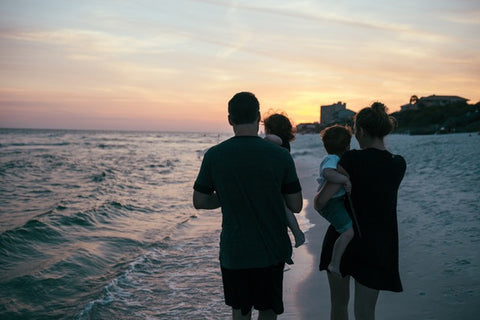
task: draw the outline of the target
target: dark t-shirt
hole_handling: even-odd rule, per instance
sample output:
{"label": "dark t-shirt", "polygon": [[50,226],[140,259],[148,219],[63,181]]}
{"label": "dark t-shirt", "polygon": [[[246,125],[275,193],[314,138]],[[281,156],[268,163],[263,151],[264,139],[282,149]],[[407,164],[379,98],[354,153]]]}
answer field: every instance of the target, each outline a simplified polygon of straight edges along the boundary
{"label": "dark t-shirt", "polygon": [[[345,153],[341,158],[339,164],[348,172],[352,185],[351,197],[358,221],[362,237],[358,237],[358,229],[355,227],[355,236],[344,253],[341,264],[341,272],[352,276],[359,282],[368,287],[381,290],[402,291],[402,286],[399,275],[398,260],[397,192],[406,170],[406,163],[403,157],[394,155],[387,151],[370,148],[362,150],[353,150]],[[323,245],[320,264],[320,270],[325,270],[330,261],[334,242],[339,234],[330,226],[326,233]]]}
{"label": "dark t-shirt", "polygon": [[279,146],[255,136],[238,136],[227,140],[209,149],[205,155],[198,176],[194,185],[195,190],[203,193],[210,194],[216,191],[221,204],[222,216],[222,231],[220,239],[220,261],[222,266],[229,269],[240,269],[264,267],[290,261],[292,252],[291,242],[287,232],[287,222],[284,207],[283,194],[292,194],[301,191],[293,160],[288,151]]}

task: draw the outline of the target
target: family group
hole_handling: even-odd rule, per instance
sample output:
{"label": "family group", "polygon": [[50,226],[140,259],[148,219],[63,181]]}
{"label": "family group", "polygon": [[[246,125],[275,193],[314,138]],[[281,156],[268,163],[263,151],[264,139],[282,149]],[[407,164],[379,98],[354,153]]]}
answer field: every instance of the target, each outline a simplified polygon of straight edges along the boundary
{"label": "family group", "polygon": [[[228,120],[233,129],[234,136],[210,148],[205,154],[193,188],[193,204],[196,209],[222,209],[222,228],[220,236],[220,264],[225,302],[232,310],[232,319],[251,319],[253,309],[258,310],[258,319],[275,319],[284,312],[283,299],[283,277],[285,264],[292,264],[292,246],[287,229],[294,235],[295,247],[302,245],[306,239],[294,215],[302,210],[303,203],[302,188],[290,150],[290,143],[295,139],[295,129],[287,115],[281,112],[267,114],[262,120],[259,100],[251,92],[239,92],[228,101]],[[360,111],[354,116],[354,127],[334,125],[323,130],[320,135],[327,156],[319,160],[318,189],[313,200],[315,210],[330,223],[323,241],[319,269],[327,273],[331,300],[330,320],[348,319],[348,303],[350,295],[350,278],[354,281],[354,311],[356,319],[374,319],[379,292],[383,290],[398,292],[403,291],[399,274],[397,210],[397,192],[406,170],[406,162],[402,156],[393,154],[386,149],[384,138],[394,129],[394,119],[390,117],[384,104],[376,102]],[[354,135],[361,149],[350,151],[350,142]],[[265,130],[264,138],[258,135],[261,123]]]}

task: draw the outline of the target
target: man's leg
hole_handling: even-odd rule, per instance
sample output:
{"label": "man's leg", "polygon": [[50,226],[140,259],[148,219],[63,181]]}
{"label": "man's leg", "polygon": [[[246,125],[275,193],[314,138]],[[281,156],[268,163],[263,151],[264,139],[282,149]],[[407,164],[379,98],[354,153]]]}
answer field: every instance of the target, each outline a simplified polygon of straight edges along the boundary
{"label": "man's leg", "polygon": [[355,281],[355,292],[354,311],[356,320],[375,320],[375,308],[379,293],[379,290],[369,288]]}
{"label": "man's leg", "polygon": [[273,310],[269,309],[267,310],[263,310],[259,311],[258,320],[275,320],[277,319],[277,315]]}
{"label": "man's leg", "polygon": [[350,277],[348,276],[342,278],[329,272],[327,272],[330,290],[331,306],[330,320],[348,320],[348,307],[350,288]]}
{"label": "man's leg", "polygon": [[254,285],[253,300],[254,308],[258,310],[258,320],[273,320],[277,319],[277,314],[281,314],[284,310],[283,301],[283,287],[284,263],[280,263],[280,264],[258,269],[256,271],[253,280]]}
{"label": "man's leg", "polygon": [[242,315],[241,309],[233,309],[232,307],[232,319],[235,320],[250,320],[252,312],[251,311],[246,315]]}

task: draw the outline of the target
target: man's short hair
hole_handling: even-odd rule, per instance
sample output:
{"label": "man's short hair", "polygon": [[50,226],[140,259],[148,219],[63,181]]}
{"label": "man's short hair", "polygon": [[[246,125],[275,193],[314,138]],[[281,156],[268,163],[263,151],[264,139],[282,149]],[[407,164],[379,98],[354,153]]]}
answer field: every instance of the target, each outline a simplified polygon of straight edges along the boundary
{"label": "man's short hair", "polygon": [[241,92],[234,95],[228,103],[228,108],[229,118],[232,123],[236,125],[251,123],[255,122],[255,121],[259,115],[259,102],[253,93],[247,92]]}

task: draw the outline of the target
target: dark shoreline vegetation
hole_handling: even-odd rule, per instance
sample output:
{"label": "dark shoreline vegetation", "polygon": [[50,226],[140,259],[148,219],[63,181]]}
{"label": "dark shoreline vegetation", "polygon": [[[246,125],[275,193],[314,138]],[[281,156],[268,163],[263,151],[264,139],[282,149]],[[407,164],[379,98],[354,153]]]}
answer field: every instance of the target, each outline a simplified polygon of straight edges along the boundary
{"label": "dark shoreline vegetation", "polygon": [[458,103],[442,106],[425,106],[419,105],[417,110],[407,110],[390,114],[397,120],[397,126],[394,133],[405,133],[413,135],[418,134],[438,134],[468,132],[480,132],[480,103],[473,105]]}
{"label": "dark shoreline vegetation", "polygon": [[[396,119],[397,125],[393,132],[397,134],[423,135],[434,134],[462,133],[463,132],[480,132],[480,102],[473,105],[463,103],[453,103],[441,106],[426,106],[419,103],[415,110],[408,110],[391,113],[390,115]],[[317,123],[310,124],[299,124],[296,131],[301,134],[310,133],[318,133],[329,125]],[[353,126],[353,121],[346,121],[340,122],[337,124]]]}

